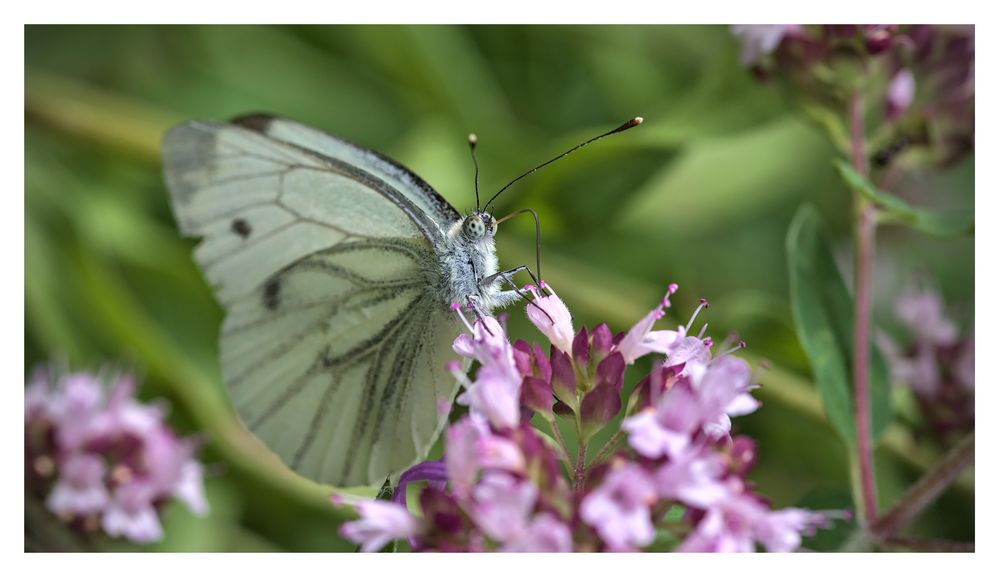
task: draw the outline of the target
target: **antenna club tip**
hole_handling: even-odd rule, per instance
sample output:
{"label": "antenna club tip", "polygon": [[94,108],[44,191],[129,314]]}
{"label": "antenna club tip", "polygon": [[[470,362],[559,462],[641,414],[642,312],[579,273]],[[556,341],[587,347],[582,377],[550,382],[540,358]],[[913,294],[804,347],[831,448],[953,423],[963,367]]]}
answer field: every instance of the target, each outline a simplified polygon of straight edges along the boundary
{"label": "antenna club tip", "polygon": [[472,133],[469,133],[468,138],[468,142],[469,144],[474,146],[477,142],[477,138],[476,134]]}
{"label": "antenna club tip", "polygon": [[643,123],[644,122],[644,118],[640,116],[637,116],[633,118],[631,122],[635,125],[639,125]]}

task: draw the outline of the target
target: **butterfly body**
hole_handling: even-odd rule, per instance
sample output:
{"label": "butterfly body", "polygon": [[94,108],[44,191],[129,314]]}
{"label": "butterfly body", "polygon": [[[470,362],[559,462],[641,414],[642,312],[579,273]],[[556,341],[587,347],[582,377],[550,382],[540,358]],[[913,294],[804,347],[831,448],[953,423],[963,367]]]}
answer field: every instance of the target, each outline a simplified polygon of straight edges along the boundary
{"label": "butterfly body", "polygon": [[202,238],[194,256],[226,313],[219,338],[223,379],[238,414],[249,429],[294,470],[315,480],[339,486],[373,485],[423,459],[445,423],[458,384],[445,367],[455,356],[450,346],[462,327],[450,305],[454,303],[483,315],[516,297],[516,292],[500,290],[494,241],[496,222],[483,211],[463,217],[419,177],[388,158],[328,134],[285,119],[256,115],[228,122],[187,122],[169,131],[163,143],[164,170],[175,215],[182,233]]}

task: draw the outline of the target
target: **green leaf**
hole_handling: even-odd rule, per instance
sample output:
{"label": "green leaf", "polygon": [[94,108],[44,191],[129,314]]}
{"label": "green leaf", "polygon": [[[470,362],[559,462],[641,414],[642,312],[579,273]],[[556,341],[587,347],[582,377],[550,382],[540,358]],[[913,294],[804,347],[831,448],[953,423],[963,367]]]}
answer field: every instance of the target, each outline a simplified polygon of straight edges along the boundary
{"label": "green leaf", "polygon": [[[851,445],[855,439],[852,369],[854,303],[836,266],[818,211],[810,205],[804,205],[798,212],[789,228],[786,245],[790,280],[791,306],[799,339],[810,361],[826,413],[835,430]],[[877,349],[871,347],[869,376],[872,437],[876,438],[891,421],[891,409],[888,370]]]}
{"label": "green leaf", "polygon": [[928,234],[936,236],[954,236],[974,233],[974,211],[933,211],[914,207],[900,197],[879,189],[868,179],[855,171],[848,163],[841,159],[835,159],[834,165],[841,178],[849,188],[859,193],[882,209],[884,221],[899,223]]}

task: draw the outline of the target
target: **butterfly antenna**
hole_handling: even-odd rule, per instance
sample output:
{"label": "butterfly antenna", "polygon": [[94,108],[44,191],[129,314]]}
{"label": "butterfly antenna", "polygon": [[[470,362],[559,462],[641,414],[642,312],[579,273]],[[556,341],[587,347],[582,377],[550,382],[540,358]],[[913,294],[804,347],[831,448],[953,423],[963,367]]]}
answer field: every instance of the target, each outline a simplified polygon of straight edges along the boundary
{"label": "butterfly antenna", "polygon": [[476,212],[479,212],[479,166],[477,160],[476,149],[477,141],[477,137],[474,133],[468,134],[468,142],[475,170],[474,183],[476,199]]}
{"label": "butterfly antenna", "polygon": [[517,177],[502,188],[485,204],[486,210],[500,194],[516,182],[545,166],[552,163],[573,152],[591,143],[610,135],[630,129],[641,124],[645,120],[641,117],[635,117],[614,129],[594,137],[531,169]]}

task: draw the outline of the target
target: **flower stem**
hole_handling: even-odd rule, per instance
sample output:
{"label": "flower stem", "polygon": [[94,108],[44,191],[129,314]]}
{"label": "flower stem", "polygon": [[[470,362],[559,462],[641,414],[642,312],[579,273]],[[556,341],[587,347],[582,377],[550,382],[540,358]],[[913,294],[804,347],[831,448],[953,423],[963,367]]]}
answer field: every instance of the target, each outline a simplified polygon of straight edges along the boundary
{"label": "flower stem", "polygon": [[583,442],[580,436],[578,448],[574,479],[574,490],[579,491],[582,487],[586,472],[586,465],[585,461],[587,449],[587,443]]}
{"label": "flower stem", "polygon": [[[856,219],[855,240],[855,308],[853,370],[855,414],[855,428],[858,471],[861,499],[857,506],[862,510],[861,523],[869,527],[877,518],[877,504],[871,438],[869,379],[870,325],[871,309],[871,281],[876,221],[875,207],[860,194],[855,192]],[[854,168],[860,174],[866,176],[868,171],[864,137],[863,98],[859,88],[851,98],[849,108],[851,136],[851,156]]]}
{"label": "flower stem", "polygon": [[560,457],[565,463],[568,469],[572,470],[573,467],[568,447],[555,418],[553,414],[551,418],[548,422],[561,449]]}
{"label": "flower stem", "polygon": [[929,540],[893,537],[880,543],[882,549],[890,551],[925,552],[975,552],[975,547],[974,543],[968,543],[939,540]]}
{"label": "flower stem", "polygon": [[974,431],[966,436],[935,466],[922,477],[899,498],[895,505],[872,525],[872,532],[886,540],[890,539],[895,533],[918,515],[944,491],[974,460]]}
{"label": "flower stem", "polygon": [[610,456],[624,437],[624,431],[619,428],[614,434],[604,445],[601,450],[591,462],[591,466],[601,463]]}

